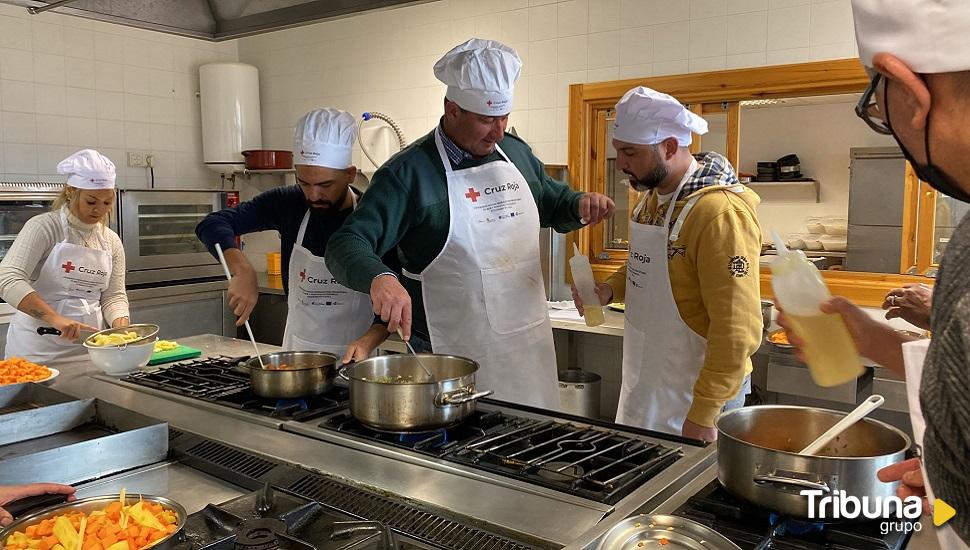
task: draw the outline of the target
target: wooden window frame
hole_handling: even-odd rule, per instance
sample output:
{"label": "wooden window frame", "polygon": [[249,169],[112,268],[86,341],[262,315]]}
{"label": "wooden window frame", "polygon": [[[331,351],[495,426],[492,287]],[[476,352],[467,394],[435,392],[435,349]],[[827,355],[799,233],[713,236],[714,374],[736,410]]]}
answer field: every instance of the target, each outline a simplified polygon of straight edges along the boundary
{"label": "wooden window frame", "polygon": [[[704,103],[728,103],[728,158],[736,167],[739,153],[740,102],[746,100],[861,93],[870,82],[858,59],[840,60],[612,81],[571,85],[569,91],[568,167],[573,187],[581,191],[603,191],[605,163],[597,161],[604,153],[598,144],[605,143],[605,115],[626,91],[636,86],[646,86],[672,95],[696,112],[704,112]],[[845,296],[862,305],[880,306],[887,291],[898,286],[920,282],[932,284],[933,280],[922,276],[834,271],[826,271],[822,274],[833,293]],[[922,200],[914,201],[913,192],[924,192],[924,184],[918,181],[907,166],[907,205],[912,207],[919,202],[919,212],[915,214],[904,206],[903,264],[921,266],[921,254],[932,254],[932,247],[916,245],[932,242],[933,223],[926,223],[924,208],[934,208],[935,201]],[[576,243],[581,251],[590,256],[596,278],[603,281],[626,263],[626,251],[612,251],[609,260],[599,260],[603,247],[603,227],[593,226],[570,234],[570,241]],[[761,284],[763,297],[772,297],[768,274],[762,269]],[[924,241],[927,230],[931,238]]]}

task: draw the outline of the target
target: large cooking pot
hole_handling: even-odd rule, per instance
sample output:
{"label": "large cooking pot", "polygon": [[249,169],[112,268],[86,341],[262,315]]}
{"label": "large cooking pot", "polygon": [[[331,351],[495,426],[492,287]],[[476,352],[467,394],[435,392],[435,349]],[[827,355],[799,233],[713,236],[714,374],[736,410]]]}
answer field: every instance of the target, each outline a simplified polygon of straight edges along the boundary
{"label": "large cooking pot", "polygon": [[[88,513],[98,510],[102,510],[112,503],[120,501],[120,495],[105,495],[80,499],[70,502],[48,507],[21,517],[6,527],[0,530],[0,540],[6,540],[9,535],[16,531],[22,531],[29,526],[34,525],[45,519],[61,514],[72,512],[83,512]],[[134,505],[140,500],[156,503],[175,512],[177,519],[177,530],[154,544],[152,549],[166,550],[178,546],[184,539],[184,527],[187,516],[186,510],[178,503],[164,497],[147,495],[133,494],[126,496],[125,501],[127,505]]]}
{"label": "large cooking pot", "polygon": [[[351,414],[360,422],[376,430],[399,433],[424,432],[451,426],[475,411],[477,399],[490,395],[491,391],[476,391],[474,381],[479,365],[472,360],[456,356],[435,354],[391,355],[375,357],[349,365],[340,371],[340,376],[349,381]],[[425,382],[427,376],[418,362],[419,359],[434,375],[434,381]],[[401,378],[416,382],[400,382]]]}
{"label": "large cooking pot", "polygon": [[809,497],[798,494],[803,490],[817,490],[827,495],[843,490],[847,496],[894,497],[898,484],[880,482],[875,475],[880,468],[904,459],[911,441],[903,432],[885,423],[869,418],[863,419],[838,436],[815,456],[802,456],[797,453],[844,417],[846,413],[818,408],[787,406],[757,406],[738,409],[722,414],[715,422],[718,431],[717,452],[719,482],[730,492],[751,502],[789,516],[804,518],[808,516]]}
{"label": "large cooking pot", "polygon": [[261,355],[262,362],[266,368],[261,367],[259,358],[253,357],[246,361],[245,368],[249,371],[252,387],[255,394],[261,397],[281,399],[288,399],[320,395],[332,388],[337,369],[337,357],[330,353],[310,351],[285,351]]}
{"label": "large cooking pot", "polygon": [[291,151],[279,150],[246,150],[241,153],[245,159],[245,168],[249,170],[267,170],[290,169],[293,167],[293,156]]}

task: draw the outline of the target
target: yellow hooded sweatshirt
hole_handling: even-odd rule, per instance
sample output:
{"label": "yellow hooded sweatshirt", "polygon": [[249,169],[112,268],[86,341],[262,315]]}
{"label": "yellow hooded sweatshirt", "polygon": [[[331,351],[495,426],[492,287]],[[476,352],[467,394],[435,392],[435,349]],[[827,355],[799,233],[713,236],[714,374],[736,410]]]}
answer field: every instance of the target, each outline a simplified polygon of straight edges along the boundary
{"label": "yellow hooded sweatshirt", "polygon": [[[748,188],[738,194],[725,185],[709,185],[677,199],[672,220],[676,220],[681,210],[691,197],[700,196],[685,220],[678,239],[668,245],[668,267],[673,296],[681,316],[688,327],[707,340],[704,363],[693,388],[693,401],[686,419],[710,428],[725,402],[736,396],[746,375],[753,371],[750,358],[760,346],[763,331],[760,304],[759,262],[762,238],[756,212],[760,198]],[[638,218],[641,223],[661,225],[669,203],[659,206],[656,191],[645,196]],[[616,302],[625,301],[626,265],[608,279]]]}

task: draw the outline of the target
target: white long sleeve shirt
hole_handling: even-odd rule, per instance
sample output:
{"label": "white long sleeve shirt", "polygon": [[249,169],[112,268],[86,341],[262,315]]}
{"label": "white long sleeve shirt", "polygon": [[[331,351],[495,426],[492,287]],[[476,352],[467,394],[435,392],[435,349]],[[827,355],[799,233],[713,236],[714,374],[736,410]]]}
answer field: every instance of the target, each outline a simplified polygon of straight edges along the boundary
{"label": "white long sleeve shirt", "polygon": [[[55,211],[35,216],[27,221],[0,264],[0,298],[16,307],[29,294],[34,291],[33,284],[39,277],[42,268],[55,244],[66,240],[60,218],[60,212]],[[112,258],[112,266],[107,289],[101,294],[101,305],[103,317],[109,326],[116,319],[129,316],[129,306],[125,288],[126,261],[120,237],[113,231],[102,224],[85,224],[68,211],[67,215],[69,228],[66,237],[69,243],[99,249],[107,246]]]}

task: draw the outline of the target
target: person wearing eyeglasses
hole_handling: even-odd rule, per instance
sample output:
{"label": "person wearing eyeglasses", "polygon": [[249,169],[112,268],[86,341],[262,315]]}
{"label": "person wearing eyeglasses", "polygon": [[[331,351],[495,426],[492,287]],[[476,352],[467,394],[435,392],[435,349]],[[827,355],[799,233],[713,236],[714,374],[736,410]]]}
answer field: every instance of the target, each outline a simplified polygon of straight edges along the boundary
{"label": "person wearing eyeglasses", "polygon": [[[970,119],[970,3],[965,0],[851,0],[860,58],[872,80],[856,108],[856,113],[873,131],[894,137],[918,177],[944,195],[970,203],[970,135],[966,121]],[[929,511],[937,496],[958,511],[955,517],[937,532],[943,549],[967,548],[970,537],[970,218],[965,218],[957,225],[941,261],[928,317],[933,339],[916,341],[874,320],[845,298],[837,297],[823,305],[822,312],[842,315],[860,353],[905,378],[916,445],[922,448],[922,456],[882,469],[877,476],[884,482],[901,481],[899,496],[924,496],[924,510]],[[802,344],[782,314],[780,321],[796,347]]]}

